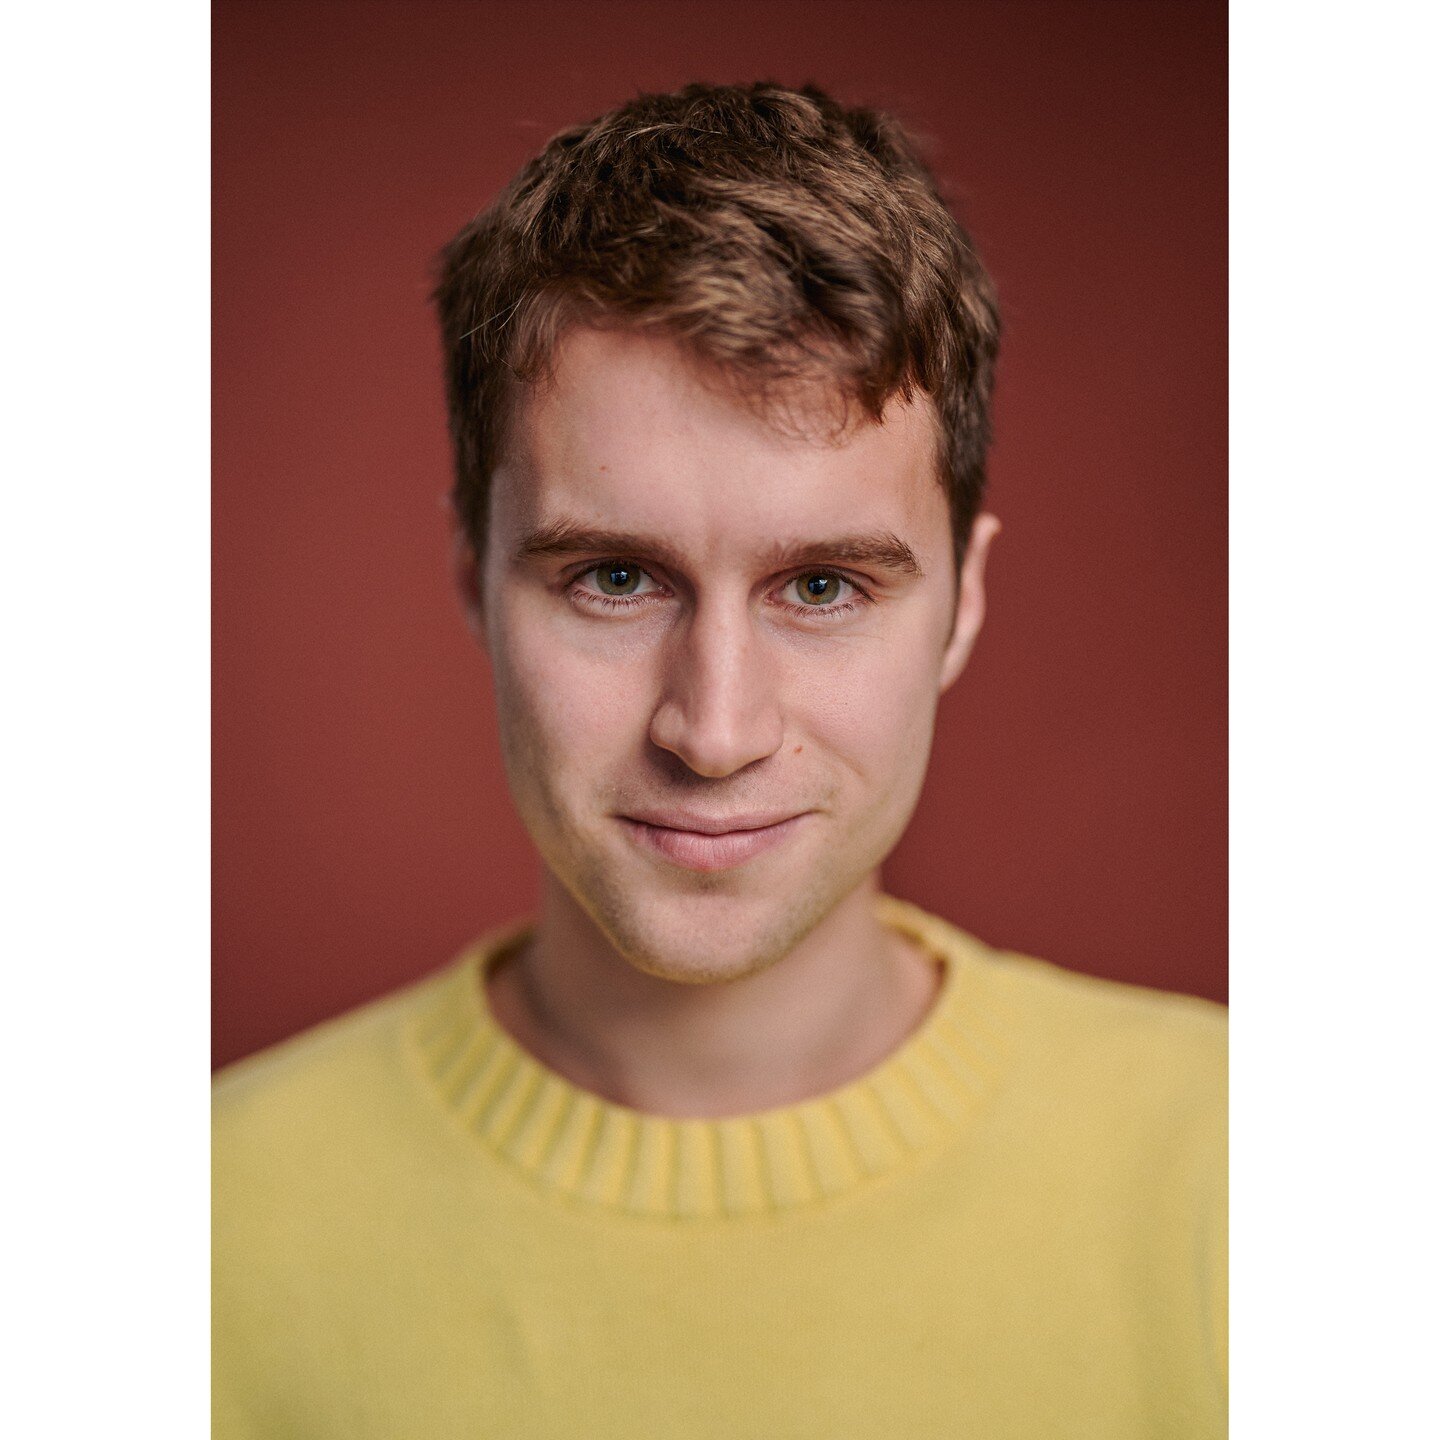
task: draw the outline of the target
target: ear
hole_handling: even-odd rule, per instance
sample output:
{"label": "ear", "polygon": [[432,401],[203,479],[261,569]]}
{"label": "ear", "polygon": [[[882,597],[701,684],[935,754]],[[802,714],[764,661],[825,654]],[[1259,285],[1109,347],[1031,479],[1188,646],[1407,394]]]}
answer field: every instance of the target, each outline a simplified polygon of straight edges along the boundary
{"label": "ear", "polygon": [[961,567],[953,629],[941,661],[940,692],[949,688],[964,669],[984,619],[985,611],[984,574],[989,547],[1002,525],[994,515],[983,513],[976,518]]}
{"label": "ear", "polygon": [[452,576],[467,624],[473,636],[483,648],[486,644],[479,562],[473,542],[459,516],[451,505],[450,512],[452,536]]}

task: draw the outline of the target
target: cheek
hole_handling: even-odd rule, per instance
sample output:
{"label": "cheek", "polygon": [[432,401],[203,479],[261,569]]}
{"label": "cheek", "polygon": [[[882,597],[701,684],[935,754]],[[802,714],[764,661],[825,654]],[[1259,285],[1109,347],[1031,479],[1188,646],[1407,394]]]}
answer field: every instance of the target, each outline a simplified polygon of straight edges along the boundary
{"label": "cheek", "polygon": [[565,634],[517,609],[499,617],[490,637],[502,739],[516,781],[533,787],[552,786],[566,774],[594,779],[605,771],[605,760],[634,748],[634,735],[644,733],[649,670],[631,657],[629,663],[618,663],[619,657],[575,646]]}
{"label": "cheek", "polygon": [[936,666],[928,662],[917,665],[917,657],[928,656],[928,649],[897,641],[858,650],[825,667],[815,669],[795,692],[801,722],[798,728],[809,735],[821,750],[835,758],[867,790],[867,803],[879,808],[908,803],[905,777],[923,772],[929,750],[937,695]]}
{"label": "cheek", "polygon": [[919,697],[910,705],[897,704],[898,696],[894,691],[853,699],[847,707],[829,710],[821,723],[821,741],[863,781],[874,787],[886,787],[898,778],[925,765],[930,742],[931,718]]}
{"label": "cheek", "polygon": [[939,668],[928,636],[890,633],[869,638],[854,647],[834,650],[814,664],[804,665],[791,694],[797,706],[808,715],[810,727],[843,750],[895,759],[900,737],[928,733],[939,694]]}

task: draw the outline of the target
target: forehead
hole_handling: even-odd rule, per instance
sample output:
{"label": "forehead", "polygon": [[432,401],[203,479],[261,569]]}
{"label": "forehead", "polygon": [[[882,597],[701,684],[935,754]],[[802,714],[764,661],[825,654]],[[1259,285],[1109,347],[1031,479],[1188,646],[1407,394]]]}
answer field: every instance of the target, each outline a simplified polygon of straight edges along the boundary
{"label": "forehead", "polygon": [[583,329],[570,332],[558,347],[550,380],[525,388],[518,400],[504,460],[494,474],[490,522],[495,538],[558,521],[663,534],[676,546],[705,558],[789,540],[807,540],[830,530],[888,529],[933,556],[949,547],[949,515],[936,470],[936,432],[931,401],[892,402],[880,424],[863,419],[840,429],[831,396],[796,391],[771,415],[746,402],[665,336],[635,331]]}

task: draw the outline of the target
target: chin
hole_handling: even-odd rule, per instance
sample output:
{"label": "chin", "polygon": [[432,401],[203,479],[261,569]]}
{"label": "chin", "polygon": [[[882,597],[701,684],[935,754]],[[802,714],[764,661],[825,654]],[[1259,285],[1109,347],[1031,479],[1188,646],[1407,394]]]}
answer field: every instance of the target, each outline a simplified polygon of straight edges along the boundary
{"label": "chin", "polygon": [[804,895],[780,892],[748,897],[715,890],[685,895],[626,894],[594,897],[584,906],[616,951],[634,967],[652,976],[681,984],[702,985],[722,983],[761,973],[790,953],[831,910],[840,897],[814,892]]}

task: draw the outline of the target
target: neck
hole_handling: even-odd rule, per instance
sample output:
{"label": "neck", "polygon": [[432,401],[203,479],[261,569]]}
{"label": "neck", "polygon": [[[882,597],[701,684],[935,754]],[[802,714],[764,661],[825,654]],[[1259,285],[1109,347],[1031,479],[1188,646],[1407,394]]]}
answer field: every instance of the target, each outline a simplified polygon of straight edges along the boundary
{"label": "neck", "polygon": [[615,1103],[647,1113],[678,1118],[715,1118],[777,1108],[837,1089],[877,1066],[916,1029],[936,998],[939,968],[913,944],[882,925],[873,914],[878,881],[873,874],[845,898],[783,959],[758,973],[716,984],[681,984],[642,972],[619,954],[563,887],[548,874],[540,922],[528,942],[493,967],[487,980],[489,1004],[496,1021],[530,1054],[578,1086]]}

